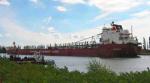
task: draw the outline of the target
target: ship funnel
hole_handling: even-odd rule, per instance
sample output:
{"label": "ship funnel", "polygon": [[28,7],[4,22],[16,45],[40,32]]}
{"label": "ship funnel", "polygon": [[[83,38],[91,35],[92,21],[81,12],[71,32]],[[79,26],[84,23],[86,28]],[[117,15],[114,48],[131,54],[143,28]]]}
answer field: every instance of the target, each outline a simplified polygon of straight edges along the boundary
{"label": "ship funnel", "polygon": [[114,25],[114,21],[112,21],[111,26],[113,26]]}
{"label": "ship funnel", "polygon": [[16,48],[16,43],[14,41],[13,44],[14,48]]}

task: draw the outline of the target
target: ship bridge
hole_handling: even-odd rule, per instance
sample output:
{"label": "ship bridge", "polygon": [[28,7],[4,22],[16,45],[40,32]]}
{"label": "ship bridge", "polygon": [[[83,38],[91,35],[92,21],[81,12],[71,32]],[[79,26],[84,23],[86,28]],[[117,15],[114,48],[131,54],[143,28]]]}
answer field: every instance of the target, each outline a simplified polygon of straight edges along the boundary
{"label": "ship bridge", "polygon": [[136,37],[133,37],[131,34],[133,33],[129,33],[129,31],[125,29],[123,29],[122,25],[114,24],[114,21],[113,23],[112,21],[111,26],[110,28],[106,27],[103,28],[101,36],[101,42],[104,44],[113,44],[111,43],[118,44],[128,44],[129,43],[134,44],[138,44],[138,41]]}

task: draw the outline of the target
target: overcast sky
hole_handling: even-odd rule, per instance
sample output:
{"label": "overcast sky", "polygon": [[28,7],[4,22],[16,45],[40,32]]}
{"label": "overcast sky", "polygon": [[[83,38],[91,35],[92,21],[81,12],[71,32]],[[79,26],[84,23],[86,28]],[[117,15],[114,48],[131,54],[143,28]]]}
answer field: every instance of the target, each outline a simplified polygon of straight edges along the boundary
{"label": "overcast sky", "polygon": [[55,43],[69,42],[76,41],[80,39],[100,33],[103,26],[109,25],[112,21],[114,21],[119,24],[122,24],[125,29],[129,29],[129,31],[132,25],[133,27],[133,33],[135,37],[136,35],[141,42],[143,37],[145,36],[147,40],[149,35],[150,37],[150,0],[0,0],[0,45],[11,45],[13,41],[16,41],[16,43],[21,45],[25,45],[29,44],[32,45]]}

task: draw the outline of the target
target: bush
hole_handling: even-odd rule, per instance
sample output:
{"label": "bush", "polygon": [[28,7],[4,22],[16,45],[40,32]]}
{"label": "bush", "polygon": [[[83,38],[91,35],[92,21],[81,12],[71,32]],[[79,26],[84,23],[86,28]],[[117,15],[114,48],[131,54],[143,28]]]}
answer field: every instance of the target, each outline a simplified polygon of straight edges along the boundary
{"label": "bush", "polygon": [[105,66],[94,60],[90,62],[88,67],[89,71],[86,73],[82,73],[78,71],[74,71],[70,72],[68,71],[67,67],[63,68],[59,68],[55,66],[49,65],[46,66],[46,67],[43,65],[27,63],[23,64],[18,64],[14,62],[7,60],[9,59],[4,59],[0,58],[0,83],[1,81],[4,83],[149,83],[150,81],[150,72],[149,67],[147,71],[138,72],[122,73],[119,75],[113,72]]}
{"label": "bush", "polygon": [[88,69],[89,72],[98,72],[96,71],[105,72],[113,72],[109,70],[111,69],[109,69],[104,65],[100,63],[100,60],[99,62],[95,60],[93,60],[89,62]]}

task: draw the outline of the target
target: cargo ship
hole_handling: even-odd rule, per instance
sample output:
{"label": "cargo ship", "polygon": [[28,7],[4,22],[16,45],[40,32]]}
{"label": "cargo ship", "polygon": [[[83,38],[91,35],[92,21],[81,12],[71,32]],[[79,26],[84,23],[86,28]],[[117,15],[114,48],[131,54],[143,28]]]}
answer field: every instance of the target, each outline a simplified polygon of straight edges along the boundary
{"label": "cargo ship", "polygon": [[[46,48],[42,47],[36,47],[32,46],[32,48],[29,48],[29,46],[23,48],[17,47],[16,48],[15,42],[13,43],[14,45],[13,47],[7,48],[7,54],[25,55],[33,55],[37,52],[40,52],[41,55],[52,56],[80,56],[97,57],[102,57],[106,58],[115,57],[136,57],[140,51],[141,49],[140,43],[139,43],[137,38],[133,36],[132,31],[131,34],[128,30],[124,29],[123,29],[122,25],[114,24],[116,23],[112,22],[110,27],[103,27],[102,32],[102,33],[96,35],[97,37],[97,35],[101,36],[97,39],[99,39],[99,42],[93,41],[95,40],[89,41],[84,41],[89,38],[85,38],[85,39],[75,42],[62,44],[56,44],[53,46],[51,46],[51,45]],[[92,37],[88,37],[92,39],[95,37],[93,36]]]}

